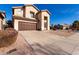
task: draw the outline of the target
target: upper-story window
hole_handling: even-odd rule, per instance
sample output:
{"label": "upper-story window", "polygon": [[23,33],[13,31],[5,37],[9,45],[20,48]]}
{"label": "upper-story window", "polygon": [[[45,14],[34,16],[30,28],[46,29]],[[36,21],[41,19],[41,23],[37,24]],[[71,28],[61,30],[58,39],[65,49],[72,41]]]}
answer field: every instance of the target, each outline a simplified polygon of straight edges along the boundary
{"label": "upper-story window", "polygon": [[34,18],[35,17],[35,13],[34,12],[30,12],[31,18]]}
{"label": "upper-story window", "polygon": [[23,16],[23,10],[21,9],[16,9],[15,11],[15,15],[19,16]]}
{"label": "upper-story window", "polygon": [[44,22],[47,22],[48,18],[47,16],[44,16]]}
{"label": "upper-story window", "polygon": [[49,18],[46,16],[44,16],[44,20],[47,20]]}

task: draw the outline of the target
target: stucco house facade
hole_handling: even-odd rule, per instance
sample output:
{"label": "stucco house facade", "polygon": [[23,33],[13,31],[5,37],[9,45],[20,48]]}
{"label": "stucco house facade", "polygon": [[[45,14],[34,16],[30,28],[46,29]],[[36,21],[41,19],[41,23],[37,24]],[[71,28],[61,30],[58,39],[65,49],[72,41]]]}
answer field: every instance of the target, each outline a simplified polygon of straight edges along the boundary
{"label": "stucco house facade", "polygon": [[5,16],[5,12],[0,12],[0,30],[4,29],[3,28],[3,23]]}
{"label": "stucco house facade", "polygon": [[14,29],[19,31],[24,30],[50,30],[49,25],[50,27],[50,12],[47,10],[39,10],[36,6],[32,5],[23,5],[25,6],[21,6],[13,7],[12,11],[13,9],[13,21]]}

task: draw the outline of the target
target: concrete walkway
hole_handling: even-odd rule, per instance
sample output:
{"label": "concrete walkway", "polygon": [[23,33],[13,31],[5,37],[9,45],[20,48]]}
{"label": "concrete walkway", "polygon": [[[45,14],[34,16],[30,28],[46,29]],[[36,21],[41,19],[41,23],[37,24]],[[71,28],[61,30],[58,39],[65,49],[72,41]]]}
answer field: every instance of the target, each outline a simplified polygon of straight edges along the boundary
{"label": "concrete walkway", "polygon": [[79,33],[76,33],[68,37],[61,36],[53,34],[53,32],[51,35],[50,31],[20,31],[19,34],[20,32],[21,36],[23,36],[26,41],[28,41],[28,42],[31,46],[33,48],[34,54],[39,55],[44,55],[42,54],[47,55],[68,55],[75,54],[79,54]]}

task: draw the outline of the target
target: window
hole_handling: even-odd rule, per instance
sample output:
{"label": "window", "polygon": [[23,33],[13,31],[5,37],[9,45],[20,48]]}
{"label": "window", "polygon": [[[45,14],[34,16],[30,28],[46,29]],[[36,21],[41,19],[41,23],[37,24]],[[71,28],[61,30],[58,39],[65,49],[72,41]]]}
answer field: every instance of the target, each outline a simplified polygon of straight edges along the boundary
{"label": "window", "polygon": [[34,18],[35,17],[34,12],[30,12],[31,17]]}
{"label": "window", "polygon": [[16,10],[16,15],[23,16],[23,10],[21,9],[16,9],[15,12]]}
{"label": "window", "polygon": [[49,18],[46,16],[44,16],[44,20],[47,20]]}

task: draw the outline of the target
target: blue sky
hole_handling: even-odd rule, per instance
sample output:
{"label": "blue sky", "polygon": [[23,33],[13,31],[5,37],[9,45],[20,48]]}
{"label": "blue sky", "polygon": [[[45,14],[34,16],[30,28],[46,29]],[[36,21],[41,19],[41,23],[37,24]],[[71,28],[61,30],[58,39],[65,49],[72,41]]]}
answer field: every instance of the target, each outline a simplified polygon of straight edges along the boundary
{"label": "blue sky", "polygon": [[[50,21],[51,24],[70,24],[75,20],[79,20],[79,4],[35,4],[36,7],[41,10],[48,9],[51,14]],[[6,19],[8,20],[12,20],[12,7],[15,6],[23,6],[23,4],[0,4],[0,9],[1,11],[5,11],[6,13]]]}

